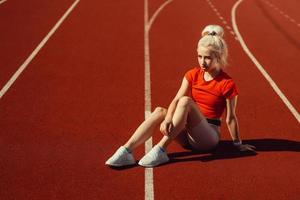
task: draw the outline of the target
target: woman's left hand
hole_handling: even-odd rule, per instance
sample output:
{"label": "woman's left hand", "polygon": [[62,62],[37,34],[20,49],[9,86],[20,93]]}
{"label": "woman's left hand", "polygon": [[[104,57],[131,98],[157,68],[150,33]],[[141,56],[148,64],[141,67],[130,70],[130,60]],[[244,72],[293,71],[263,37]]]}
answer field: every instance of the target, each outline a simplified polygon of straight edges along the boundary
{"label": "woman's left hand", "polygon": [[253,151],[254,152],[256,148],[255,146],[247,144],[242,144],[236,147],[238,148],[238,149],[243,152],[248,151]]}

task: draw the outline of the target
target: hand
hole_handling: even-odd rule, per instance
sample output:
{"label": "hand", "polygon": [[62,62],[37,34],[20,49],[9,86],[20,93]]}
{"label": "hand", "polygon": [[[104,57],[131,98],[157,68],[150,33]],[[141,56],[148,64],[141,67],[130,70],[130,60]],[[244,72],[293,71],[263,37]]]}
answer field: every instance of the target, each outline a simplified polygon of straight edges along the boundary
{"label": "hand", "polygon": [[173,129],[173,125],[172,121],[168,121],[164,120],[161,124],[160,126],[160,130],[164,135],[168,136],[169,134]]}
{"label": "hand", "polygon": [[254,147],[256,146],[246,144],[242,144],[236,147],[242,152],[249,151],[250,151],[254,152],[256,148]]}

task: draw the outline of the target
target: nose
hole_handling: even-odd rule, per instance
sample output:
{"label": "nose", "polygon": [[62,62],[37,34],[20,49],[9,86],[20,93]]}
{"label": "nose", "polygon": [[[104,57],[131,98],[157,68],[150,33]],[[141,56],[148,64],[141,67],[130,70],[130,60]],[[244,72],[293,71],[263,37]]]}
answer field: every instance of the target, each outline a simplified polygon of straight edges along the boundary
{"label": "nose", "polygon": [[204,58],[201,58],[200,61],[201,66],[205,66],[205,62]]}

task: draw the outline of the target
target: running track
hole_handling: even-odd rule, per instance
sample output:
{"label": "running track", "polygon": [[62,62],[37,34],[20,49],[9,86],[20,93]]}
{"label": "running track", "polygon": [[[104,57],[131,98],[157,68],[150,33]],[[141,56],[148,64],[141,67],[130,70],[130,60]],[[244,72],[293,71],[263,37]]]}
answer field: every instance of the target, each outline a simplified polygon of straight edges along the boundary
{"label": "running track", "polygon": [[[230,53],[230,65],[227,69],[237,82],[240,93],[238,111],[241,132],[244,142],[257,146],[257,155],[234,153],[229,143],[229,134],[223,124],[222,145],[212,154],[193,154],[183,150],[174,143],[168,149],[173,162],[153,169],[153,188],[145,185],[145,169],[137,166],[116,170],[104,166],[105,161],[131,134],[134,129],[145,117],[144,1],[110,1],[80,0],[70,13],[0,100],[0,199],[170,199],[298,199],[300,195],[299,171],[300,129],[298,121],[245,53],[232,31],[231,9],[237,0],[222,1],[218,0],[173,0],[161,11],[152,25],[149,34],[151,85],[151,107],[167,106],[177,89],[185,71],[197,64],[195,52],[196,44],[202,28],[207,24],[219,24],[225,27]],[[235,12],[238,29],[249,49],[298,112],[300,108],[299,78],[300,16],[297,9],[300,5],[297,0],[243,0]],[[36,0],[24,1],[8,0],[0,4],[0,31],[1,35],[0,83],[3,87],[75,1],[71,0],[40,1]],[[149,18],[163,4],[165,0],[148,0]],[[134,154],[138,158],[142,157],[144,150],[143,146]],[[153,138],[154,144],[161,137],[158,132]]]}

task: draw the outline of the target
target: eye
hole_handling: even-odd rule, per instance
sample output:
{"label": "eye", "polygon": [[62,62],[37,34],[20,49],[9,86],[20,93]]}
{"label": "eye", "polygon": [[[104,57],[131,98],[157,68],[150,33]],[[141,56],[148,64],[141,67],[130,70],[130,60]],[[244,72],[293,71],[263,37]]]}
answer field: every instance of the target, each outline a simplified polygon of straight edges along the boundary
{"label": "eye", "polygon": [[197,55],[199,56],[197,57],[201,59],[203,57],[201,55]]}

